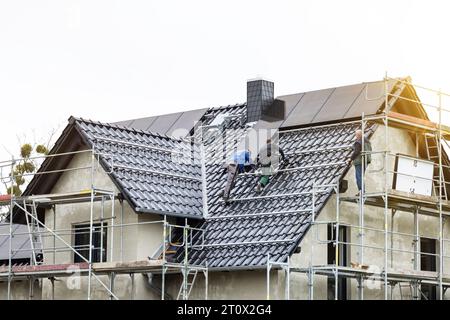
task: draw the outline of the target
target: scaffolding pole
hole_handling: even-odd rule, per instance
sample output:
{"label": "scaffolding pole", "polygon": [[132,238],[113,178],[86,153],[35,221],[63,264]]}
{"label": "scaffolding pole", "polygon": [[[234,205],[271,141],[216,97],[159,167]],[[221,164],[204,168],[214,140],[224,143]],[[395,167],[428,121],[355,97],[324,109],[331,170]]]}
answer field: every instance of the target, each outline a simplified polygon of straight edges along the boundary
{"label": "scaffolding pole", "polygon": [[91,191],[90,214],[90,220],[89,224],[90,228],[89,237],[89,255],[88,262],[89,266],[88,281],[88,288],[87,299],[91,301],[91,288],[92,272],[93,254],[92,250],[93,242],[93,226],[94,204],[94,172],[95,156],[94,149],[91,155],[91,186],[90,184]]}
{"label": "scaffolding pole", "polygon": [[290,259],[289,255],[286,259],[286,262],[271,261],[270,259],[270,255],[268,252],[267,256],[266,267],[266,300],[270,300],[271,299],[270,292],[271,271],[273,266],[276,266],[280,268],[284,271],[284,299],[286,300],[290,300],[290,274],[291,270],[290,263]]}
{"label": "scaffolding pole", "polygon": [[437,94],[438,94],[438,116],[439,120],[438,125],[438,146],[439,176],[439,196],[438,194],[439,204],[439,258],[439,300],[443,300],[443,287],[442,283],[443,271],[444,270],[443,265],[443,253],[444,249],[443,244],[443,222],[442,209],[443,185],[442,150],[442,95],[440,89]]}
{"label": "scaffolding pole", "polygon": [[388,166],[389,162],[388,155],[389,141],[388,136],[389,138],[388,118],[389,106],[388,83],[387,72],[384,79],[385,97],[385,120],[385,147],[384,145],[385,155],[384,157],[385,161],[385,172],[384,176],[385,182],[384,192],[385,192],[384,198],[385,203],[384,214],[384,231],[385,229],[384,238],[384,299],[388,301],[388,278],[387,274],[388,266],[388,202],[389,198],[388,193],[389,184],[388,186],[389,177]]}
{"label": "scaffolding pole", "polygon": [[339,299],[339,271],[340,261],[339,254],[340,256],[339,245],[340,241],[339,235],[340,237],[340,212],[339,205],[340,201],[339,192],[339,179],[336,184],[335,190],[336,196],[336,219],[337,221],[335,225],[335,263],[336,267],[334,271],[335,273],[335,291],[334,295],[335,295],[334,299],[337,300]]}
{"label": "scaffolding pole", "polygon": [[[36,260],[39,240],[40,242],[39,252],[53,252],[53,266],[57,263],[56,252],[71,251],[89,267],[81,270],[87,274],[87,299],[93,299],[93,287],[92,278],[96,279],[108,294],[110,299],[118,299],[114,292],[114,284],[116,276],[116,272],[123,273],[121,267],[105,271],[101,269],[98,271],[109,276],[109,284],[104,284],[96,274],[96,268],[94,271],[94,253],[100,252],[100,262],[107,260],[115,262],[114,253],[115,247],[114,228],[120,228],[120,262],[124,259],[123,241],[124,237],[123,228],[129,226],[161,223],[161,221],[155,221],[131,223],[124,223],[124,203],[121,196],[117,198],[120,202],[121,223],[116,225],[115,205],[116,197],[114,192],[95,188],[95,176],[100,160],[95,147],[85,152],[90,152],[90,166],[71,168],[60,170],[41,171],[35,174],[42,175],[60,173],[79,170],[89,170],[90,177],[89,182],[90,189],[69,193],[43,194],[28,196],[14,196],[14,167],[17,162],[14,158],[6,163],[10,166],[9,184],[10,188],[10,199],[0,202],[2,206],[9,205],[9,230],[7,234],[9,242],[8,271],[0,276],[6,276],[8,280],[7,298],[12,300],[12,284],[14,280],[21,281],[25,276],[31,287],[36,279],[49,277],[51,283],[52,299],[55,295],[55,274],[66,276],[63,270],[32,269],[26,270],[13,268],[13,259],[15,254],[22,251],[31,252],[32,266],[39,264]],[[194,273],[202,272],[205,278],[205,299],[208,295],[208,266],[198,266],[189,264],[189,246],[193,247],[193,232],[201,232],[205,230],[190,227],[186,218],[184,225],[172,225],[167,222],[167,216],[164,215],[163,227],[162,254],[164,261],[160,269],[163,277],[162,286],[162,300],[165,296],[166,278],[167,272],[182,272],[185,276],[183,283],[183,298],[187,299],[193,285],[188,277]],[[89,244],[82,246],[69,244],[63,237],[72,236],[76,232],[72,229],[57,228],[56,219],[56,205],[61,204],[82,203],[89,202],[89,218],[85,233],[89,235]],[[167,228],[182,228],[184,237],[185,257],[183,263],[168,263],[166,255],[167,237]],[[41,205],[53,213],[53,230],[39,220],[36,208]],[[13,231],[14,212],[18,210],[22,211],[27,224],[27,232],[19,232]],[[13,249],[12,240],[16,234],[23,234],[30,238],[31,249]],[[94,221],[100,221],[100,247],[94,246]],[[52,237],[54,246],[50,248],[44,245],[43,237]],[[105,210],[106,200],[111,201],[111,216],[107,217]],[[108,252],[104,251],[105,238],[104,231],[110,236]],[[75,155],[82,152],[71,152],[62,154],[54,154],[47,156],[53,158],[62,155]],[[93,204],[98,200],[100,201],[99,218],[95,218],[97,211]],[[89,257],[85,257],[79,252],[83,248]],[[56,241],[61,241],[64,247],[57,247]],[[105,220],[111,220],[111,225],[105,224]],[[18,276],[14,277],[14,270],[18,270]],[[130,274],[143,272],[130,270]],[[6,177],[0,177],[4,183]],[[204,242],[204,233],[200,239]],[[109,264],[104,266],[109,269]],[[32,290],[30,286],[30,298]]]}
{"label": "scaffolding pole", "polygon": [[[393,298],[393,290],[397,282],[401,288],[401,281],[410,282],[413,299],[419,299],[421,293],[419,287],[421,283],[435,283],[439,290],[439,299],[443,299],[445,292],[443,276],[444,270],[445,258],[450,258],[445,255],[445,241],[443,223],[444,223],[443,190],[449,184],[444,179],[443,167],[450,168],[443,163],[443,155],[442,146],[444,142],[442,120],[442,91],[435,91],[439,98],[439,106],[435,107],[439,112],[439,121],[435,127],[405,120],[392,119],[394,127],[399,121],[406,130],[414,132],[416,136],[416,157],[419,157],[418,134],[428,135],[432,131],[437,137],[438,145],[439,161],[435,161],[434,166],[438,168],[440,178],[431,180],[439,185],[439,195],[435,202],[423,203],[418,200],[410,199],[409,207],[415,201],[414,210],[391,202],[389,188],[390,174],[397,174],[396,170],[389,170],[390,156],[397,156],[389,151],[391,118],[390,110],[398,100],[402,100],[419,103],[420,101],[406,98],[401,95],[401,91],[408,85],[414,85],[408,82],[400,81],[393,88],[394,93],[389,92],[388,83],[391,79],[386,74],[384,78],[384,99],[385,109],[382,115],[371,115],[367,116],[363,113],[360,121],[362,133],[362,153],[363,157],[362,168],[362,189],[357,201],[359,210],[358,228],[359,232],[359,240],[357,244],[339,240],[339,227],[341,223],[337,213],[336,222],[325,222],[334,224],[335,237],[332,241],[335,246],[335,263],[328,266],[329,276],[334,276],[335,288],[335,299],[338,293],[339,277],[349,277],[349,272],[347,268],[341,276],[340,271],[344,268],[339,266],[339,244],[359,247],[359,258],[358,263],[363,266],[365,262],[364,253],[364,248],[383,250],[383,269],[378,278],[384,285],[384,299],[388,300],[390,291],[390,298]],[[382,153],[384,161],[383,176],[384,183],[383,191],[378,193],[383,202],[383,228],[379,230],[365,226],[364,211],[366,205],[377,205],[372,202],[366,203],[367,199],[372,198],[378,194],[371,194],[366,192],[365,171],[367,164],[366,160],[369,153],[373,154]],[[389,268],[389,256],[391,256],[391,270],[394,266],[393,256],[395,252],[411,253],[413,257],[412,261],[414,270],[419,273],[419,266],[420,256],[432,256],[438,259],[439,268],[434,281],[432,276],[425,280],[422,276],[410,273],[401,276],[403,280],[397,279]],[[423,205],[427,208],[436,207],[436,214],[431,214],[438,218],[439,228],[439,233],[436,239],[439,244],[439,250],[437,254],[431,254],[419,251],[419,214],[429,214],[433,211],[422,210]],[[414,216],[414,223],[412,237],[413,250],[406,250],[394,248],[393,235],[408,236],[411,235],[394,231],[394,214],[397,210],[413,212]],[[381,120],[384,127],[384,151],[365,151],[364,146],[365,133],[367,123]],[[314,241],[311,241],[311,247],[309,267],[302,269],[308,276],[308,299],[314,299],[314,275],[318,273],[323,274],[323,267],[314,265]],[[364,236],[365,230],[372,230],[383,233],[384,244],[380,246],[368,245]],[[364,299],[364,279],[368,278],[367,273],[360,272],[356,268],[353,273],[358,282],[358,299]],[[315,200],[317,187],[313,182],[311,225],[317,227],[315,220]],[[352,201],[348,197],[345,201]],[[444,207],[448,210],[448,203]],[[345,223],[345,226],[354,227]],[[316,237],[318,242],[322,242]]]}
{"label": "scaffolding pole", "polygon": [[7,296],[7,300],[11,300],[11,289],[12,267],[12,224],[13,222],[14,204],[13,200],[14,196],[14,166],[15,162],[14,157],[11,162],[11,166],[10,179],[11,177],[10,192],[11,197],[10,204],[9,227],[9,245],[8,254],[8,281]]}

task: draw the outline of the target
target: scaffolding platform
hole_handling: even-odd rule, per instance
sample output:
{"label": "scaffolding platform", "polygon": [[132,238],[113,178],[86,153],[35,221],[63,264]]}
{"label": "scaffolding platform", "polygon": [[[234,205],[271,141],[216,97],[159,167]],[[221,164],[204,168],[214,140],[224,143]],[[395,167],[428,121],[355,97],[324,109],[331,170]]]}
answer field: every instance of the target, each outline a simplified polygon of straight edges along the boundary
{"label": "scaffolding platform", "polygon": [[[114,262],[92,263],[92,271],[98,275],[108,275],[112,273],[116,275],[121,274],[152,273],[161,274],[165,267],[165,273],[181,273],[181,269],[185,267],[183,263],[170,263],[160,259],[156,260],[144,260],[121,262]],[[11,271],[13,279],[17,281],[30,278],[69,277],[76,273],[82,276],[87,276],[89,272],[89,265],[86,261],[81,263],[59,264],[27,265],[13,265]],[[9,270],[7,264],[0,267],[0,281],[8,281],[8,274]],[[206,267],[189,265],[189,269],[204,270]]]}
{"label": "scaffolding platform", "polygon": [[[54,194],[47,194],[28,196],[20,197],[22,196],[13,196],[12,199],[13,202],[20,203],[27,202],[25,203],[34,202],[40,206],[48,206],[60,204],[68,204],[84,202],[91,202],[92,191],[93,193],[93,201],[101,201],[102,198],[106,196],[118,196],[110,191],[96,189],[92,190],[90,189],[83,190],[75,192]],[[5,196],[0,197],[0,206],[5,206],[11,204],[11,197]]]}
{"label": "scaffolding platform", "polygon": [[[387,193],[387,205],[389,209],[394,209],[400,211],[410,212],[415,213],[416,211],[420,214],[431,216],[439,217],[439,201],[438,197],[413,194],[392,189],[389,189]],[[376,193],[364,193],[364,204],[381,208],[385,208],[386,193],[382,192]],[[450,201],[445,200],[441,200],[442,208],[442,215],[446,216],[450,216]],[[340,197],[341,201],[349,202],[358,204],[360,200],[360,196],[354,196],[352,197]]]}
{"label": "scaffolding platform", "polygon": [[368,121],[373,121],[382,125],[386,118],[386,116],[390,127],[394,127],[411,131],[419,133],[435,133],[441,130],[442,134],[442,138],[446,140],[450,140],[450,127],[442,124],[440,129],[438,124],[428,120],[422,119],[404,114],[390,111],[385,115],[369,115],[364,117]]}
{"label": "scaffolding platform", "polygon": [[[365,269],[361,268],[331,265],[319,265],[312,268],[315,275],[331,276],[335,276],[335,272],[338,272],[339,277],[358,279],[360,278],[379,281],[383,281],[385,277],[384,271],[379,272],[377,273],[370,269]],[[415,281],[424,284],[430,284],[437,285],[439,282],[439,276],[438,272],[403,269],[396,269],[388,268],[386,276],[387,276],[388,282],[411,282]],[[311,272],[311,268],[290,268],[291,272],[305,273],[307,274]],[[450,275],[443,275],[442,280],[442,285],[446,287],[450,287]]]}

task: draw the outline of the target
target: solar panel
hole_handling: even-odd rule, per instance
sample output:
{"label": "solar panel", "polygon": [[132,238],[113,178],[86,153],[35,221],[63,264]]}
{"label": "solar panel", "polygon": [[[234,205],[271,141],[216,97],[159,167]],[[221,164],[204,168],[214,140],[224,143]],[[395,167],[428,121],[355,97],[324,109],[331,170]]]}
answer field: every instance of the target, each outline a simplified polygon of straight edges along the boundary
{"label": "solar panel", "polygon": [[287,127],[310,123],[316,115],[320,110],[331,94],[335,89],[324,89],[305,93],[304,95],[295,108],[289,115],[287,119],[282,123],[281,127]]}
{"label": "solar panel", "polygon": [[205,113],[209,109],[205,108],[204,109],[200,109],[188,111],[183,113],[181,117],[174,123],[166,133],[167,135],[176,137],[180,137],[185,136],[184,132],[187,131],[187,134],[193,128],[196,122],[200,120]]}

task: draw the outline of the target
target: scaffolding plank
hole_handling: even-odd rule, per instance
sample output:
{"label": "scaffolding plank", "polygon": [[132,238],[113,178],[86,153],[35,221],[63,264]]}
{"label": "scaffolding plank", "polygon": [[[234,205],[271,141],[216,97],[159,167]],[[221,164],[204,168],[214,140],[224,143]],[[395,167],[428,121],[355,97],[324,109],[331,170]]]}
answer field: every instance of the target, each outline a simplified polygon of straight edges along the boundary
{"label": "scaffolding plank", "polygon": [[[30,196],[25,196],[13,197],[13,201],[16,202],[21,203],[25,202],[29,203],[34,201],[37,205],[50,206],[48,205],[61,204],[74,203],[87,202],[91,201],[91,190],[81,190],[76,192],[56,194],[45,194]],[[109,196],[114,195],[114,197],[117,197],[117,193],[111,191],[99,190],[94,190],[94,201],[99,201],[105,196]],[[6,199],[2,200],[0,198],[0,206],[10,205],[11,201]]]}
{"label": "scaffolding plank", "polygon": [[[376,273],[370,269],[355,268],[343,266],[327,265],[317,265],[312,267],[315,275],[334,275],[334,271],[338,271],[339,276],[351,278],[357,278],[361,276],[381,281],[384,279],[384,272]],[[438,284],[438,273],[436,272],[408,269],[401,269],[387,268],[387,278],[390,283],[391,281],[398,282],[408,282],[414,280],[418,280],[423,283]],[[305,273],[309,273],[312,268],[290,268],[290,272]],[[443,285],[450,286],[450,275],[447,274],[442,277]],[[377,270],[380,270],[377,265]]]}
{"label": "scaffolding plank", "polygon": [[[430,196],[411,194],[397,190],[389,189],[388,192],[388,208],[408,212],[415,212],[417,207],[419,207],[419,214],[434,216],[439,216],[438,208],[439,204],[439,199],[434,196]],[[365,193],[365,205],[375,206],[381,208],[385,208],[384,193]],[[442,199],[442,214],[446,216],[450,216],[450,202]],[[359,197],[341,197],[342,201],[357,203],[359,202]]]}
{"label": "scaffolding plank", "polygon": [[[416,132],[423,133],[431,133],[439,131],[439,124],[425,119],[421,119],[416,117],[396,112],[391,111],[386,115],[388,116],[389,126]],[[441,124],[441,128],[444,140],[450,140],[450,127],[445,125]],[[374,120],[379,123],[383,123],[383,116],[379,116]]]}
{"label": "scaffolding plank", "polygon": [[142,260],[140,261],[114,262],[93,263],[93,268],[94,272],[98,273],[111,272],[119,273],[124,272],[126,273],[144,271],[148,271],[161,268],[165,262],[162,260]]}
{"label": "scaffolding plank", "polygon": [[[140,261],[115,262],[95,263],[92,264],[92,269],[95,274],[108,274],[112,272],[117,274],[124,273],[128,274],[133,273],[145,273],[152,272],[161,273],[164,266],[167,266],[167,272],[173,273],[175,272],[179,273],[182,268],[184,268],[184,264],[168,264],[162,260],[144,260]],[[71,276],[75,271],[81,275],[86,275],[89,271],[89,264],[85,262],[81,263],[61,264],[27,265],[15,266],[12,267],[12,272],[14,276],[11,280],[20,280],[24,277],[32,276],[45,278],[52,276],[60,276],[58,277]],[[8,278],[8,266],[3,264],[0,268],[0,281]]]}

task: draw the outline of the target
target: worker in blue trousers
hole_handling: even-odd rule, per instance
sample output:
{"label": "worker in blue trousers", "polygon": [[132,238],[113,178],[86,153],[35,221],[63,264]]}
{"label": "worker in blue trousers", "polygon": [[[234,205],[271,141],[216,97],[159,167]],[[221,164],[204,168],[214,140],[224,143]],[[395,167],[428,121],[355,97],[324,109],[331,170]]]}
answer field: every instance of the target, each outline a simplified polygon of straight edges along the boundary
{"label": "worker in blue trousers", "polygon": [[[371,153],[365,154],[365,158],[366,162],[363,164],[364,158],[362,152],[362,137],[363,135],[362,130],[355,130],[355,140],[352,148],[353,150],[349,162],[352,161],[355,169],[355,175],[358,192],[357,196],[361,196],[363,178],[365,171],[367,167],[371,162]],[[368,152],[372,151],[372,148],[368,136],[364,136],[364,152]]]}
{"label": "worker in blue trousers", "polygon": [[227,177],[226,183],[223,191],[222,192],[222,196],[225,202],[228,202],[229,197],[231,191],[234,186],[236,177],[239,173],[243,173],[251,171],[255,167],[252,163],[251,156],[251,152],[248,150],[239,150],[241,151],[236,151],[232,154],[231,161],[226,165]]}

